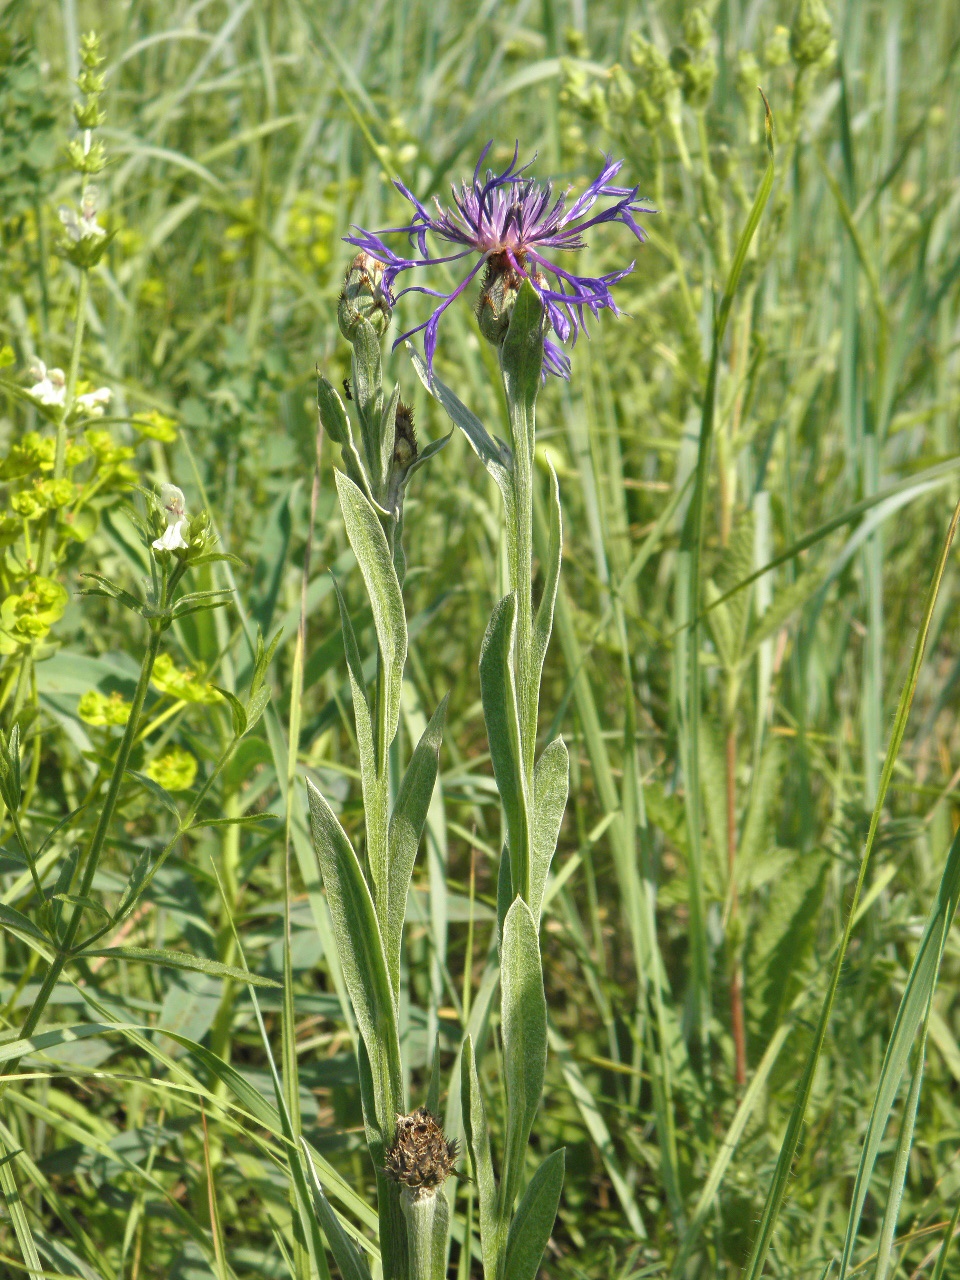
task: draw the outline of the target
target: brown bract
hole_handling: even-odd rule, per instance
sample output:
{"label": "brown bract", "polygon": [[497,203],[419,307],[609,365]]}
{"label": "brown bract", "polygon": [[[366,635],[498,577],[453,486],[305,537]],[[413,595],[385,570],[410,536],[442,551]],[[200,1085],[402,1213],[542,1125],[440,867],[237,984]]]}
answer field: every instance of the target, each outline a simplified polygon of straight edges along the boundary
{"label": "brown bract", "polygon": [[458,1142],[445,1137],[441,1124],[426,1107],[420,1107],[409,1115],[398,1115],[395,1140],[385,1154],[384,1171],[389,1178],[411,1189],[415,1195],[423,1195],[441,1186],[452,1172],[457,1156]]}

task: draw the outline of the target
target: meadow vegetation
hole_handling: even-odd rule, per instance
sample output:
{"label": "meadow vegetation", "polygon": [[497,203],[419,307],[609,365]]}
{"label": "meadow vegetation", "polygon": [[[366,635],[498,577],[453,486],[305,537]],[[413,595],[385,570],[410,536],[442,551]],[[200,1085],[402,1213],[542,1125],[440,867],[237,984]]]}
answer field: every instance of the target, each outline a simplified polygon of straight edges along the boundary
{"label": "meadow vegetation", "polygon": [[[370,929],[383,932],[398,1056],[386,1051],[387,1097],[429,1107],[462,1151],[442,1194],[450,1208],[449,1277],[483,1275],[484,1176],[469,1113],[472,1081],[484,1096],[497,1173],[521,1186],[565,1148],[563,1190],[539,1274],[559,1278],[934,1277],[958,1274],[960,1218],[960,845],[959,570],[951,540],[960,492],[960,10],[947,0],[673,3],[189,0],[7,0],[0,19],[0,1155],[2,1274],[109,1280],[362,1276],[379,1262],[390,1189],[371,1134],[369,1039],[339,905],[344,868],[311,842],[308,786],[317,829],[373,856],[411,759],[433,783],[421,740],[440,757],[403,922],[374,891]],[[517,886],[542,958],[547,1066],[529,1145],[517,1140],[508,982],[501,1006],[499,956],[527,925],[498,891],[504,782],[477,659],[492,610],[518,580],[500,493],[460,428],[408,481],[400,525],[384,523],[403,593],[405,668],[385,662],[389,625],[361,551],[365,475],[335,440],[333,388],[352,415],[369,382],[337,325],[351,231],[408,222],[397,178],[426,204],[466,179],[491,138],[490,166],[504,170],[517,145],[535,177],[580,194],[610,153],[649,206],[643,247],[620,225],[598,226],[571,262],[592,277],[637,264],[573,348],[571,378],[545,380],[530,460],[535,601],[550,593],[555,469],[562,508],[563,558],[552,633],[519,772],[561,734],[569,754],[569,796],[541,906]],[[444,313],[433,370],[493,435],[514,440],[495,347],[478,333],[473,290]],[[416,352],[391,340],[429,316],[429,298],[398,298],[383,350],[383,387],[411,408],[420,456],[452,430]],[[537,1261],[506,1252],[497,1279],[535,1280]],[[384,1276],[407,1280],[407,1256],[384,1247]],[[443,266],[421,282],[448,293],[460,277]],[[366,686],[380,736],[366,751]]]}

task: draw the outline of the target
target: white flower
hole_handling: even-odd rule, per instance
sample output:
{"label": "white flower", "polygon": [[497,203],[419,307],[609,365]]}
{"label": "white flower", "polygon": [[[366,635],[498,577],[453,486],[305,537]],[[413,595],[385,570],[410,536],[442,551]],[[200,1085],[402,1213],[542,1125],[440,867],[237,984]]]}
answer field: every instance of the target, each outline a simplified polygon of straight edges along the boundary
{"label": "white flower", "polygon": [[112,391],[108,388],[102,387],[90,392],[78,396],[76,402],[77,407],[89,415],[97,417],[103,416],[104,408],[110,401],[112,397]]}
{"label": "white flower", "polygon": [[62,369],[58,368],[47,369],[44,363],[38,359],[31,368],[31,375],[37,379],[36,384],[28,389],[28,393],[42,405],[49,406],[64,406],[66,394],[66,378]]}
{"label": "white flower", "polygon": [[183,536],[183,531],[188,522],[185,517],[185,499],[181,490],[175,485],[163,483],[160,492],[160,502],[166,514],[167,527],[162,536],[152,542],[153,548],[160,551],[172,551],[180,549],[189,549],[189,544]]}
{"label": "white flower", "polygon": [[189,549],[189,543],[184,539],[182,531],[188,522],[183,519],[179,519],[168,525],[163,535],[152,543],[153,548],[162,551],[172,551],[180,549]]}
{"label": "white flower", "polygon": [[97,204],[96,193],[92,189],[84,195],[81,203],[79,216],[74,209],[66,205],[59,206],[58,213],[69,239],[76,243],[84,239],[103,237],[108,233],[97,221]]}

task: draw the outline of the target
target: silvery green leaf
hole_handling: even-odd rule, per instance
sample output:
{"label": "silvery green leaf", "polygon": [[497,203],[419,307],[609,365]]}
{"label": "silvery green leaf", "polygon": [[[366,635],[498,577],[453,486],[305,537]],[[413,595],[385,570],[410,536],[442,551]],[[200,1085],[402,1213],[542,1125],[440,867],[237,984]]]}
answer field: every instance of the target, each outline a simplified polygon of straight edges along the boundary
{"label": "silvery green leaf", "polygon": [[379,465],[379,482],[381,493],[384,492],[393,468],[393,458],[396,439],[396,417],[400,388],[397,384],[381,416],[379,431],[380,440]]}
{"label": "silvery green leaf", "polygon": [[370,482],[355,444],[349,419],[338,393],[325,378],[319,377],[318,382],[318,409],[321,423],[325,431],[341,447],[343,463],[352,479],[369,494]]}
{"label": "silvery green leaf", "polygon": [[527,1143],[543,1089],[547,1047],[547,1019],[537,925],[529,906],[519,896],[511,906],[504,923],[501,956],[502,1011],[501,1016],[507,1103],[506,1139],[500,1189],[499,1214],[501,1225],[509,1221],[522,1176]]}
{"label": "silvery green leaf", "polygon": [[545,748],[535,766],[534,773],[531,830],[530,904],[535,921],[539,922],[547,876],[556,847],[569,789],[569,756],[562,738],[556,738]]}
{"label": "silvery green leaf", "polygon": [[383,407],[381,354],[380,340],[373,327],[367,320],[359,319],[356,324],[351,340],[353,347],[352,371],[353,377],[353,393],[359,418],[364,449],[368,470],[375,474],[379,461],[379,430]]}
{"label": "silvery green leaf", "polygon": [[121,961],[138,962],[203,973],[211,976],[228,978],[257,987],[281,988],[282,984],[270,978],[185,951],[118,946],[86,951],[84,955],[102,957]]}
{"label": "silvery green leaf", "polygon": [[534,624],[533,639],[536,677],[539,682],[552,629],[555,604],[559,581],[562,551],[562,522],[558,478],[552,464],[548,458],[551,480],[548,491],[549,515],[549,540],[543,564],[544,585]]}
{"label": "silvery green leaf", "polygon": [[352,693],[354,717],[361,768],[361,777],[368,837],[367,854],[377,902],[386,897],[387,866],[387,851],[382,836],[387,827],[386,790],[378,776],[372,715],[365,689],[365,680],[361,658],[351,619],[338,584],[334,579],[334,584],[338,603]]}
{"label": "silvery green leaf", "polygon": [[370,1280],[368,1266],[359,1251],[347,1235],[338,1217],[326,1197],[318,1176],[306,1141],[301,1138],[301,1144],[312,1179],[313,1202],[319,1222],[341,1274],[343,1280]]}
{"label": "silvery green leaf", "polygon": [[492,1163],[488,1125],[477,1070],[472,1036],[467,1035],[463,1043],[460,1080],[462,1117],[466,1142],[470,1155],[478,1194],[482,1256],[485,1280],[496,1280],[499,1256],[497,1217],[497,1192]]}
{"label": "silvery green leaf", "polygon": [[349,421],[343,404],[338,393],[325,377],[319,376],[317,384],[317,405],[321,423],[327,435],[336,443],[342,447],[350,440],[351,436]]}
{"label": "silvery green leaf", "polygon": [[526,1189],[511,1223],[507,1238],[503,1280],[536,1280],[543,1253],[555,1222],[564,1176],[565,1150],[561,1148],[551,1154],[541,1163]]}
{"label": "silvery green leaf", "polygon": [[543,357],[543,304],[529,280],[524,280],[515,302],[508,330],[500,352],[501,366],[508,403],[522,404],[529,413],[533,406],[540,389]]}
{"label": "silvery green leaf", "polygon": [[430,373],[420,355],[408,344],[414,366],[424,386],[441,404],[450,418],[464,433],[474,451],[502,489],[504,482],[509,483],[509,475],[512,464],[511,451],[507,445],[490,435],[478,417],[464,405],[450,388]]}
{"label": "silvery green leaf", "polygon": [[497,913],[498,935],[502,940],[504,921],[514,899],[517,895],[513,892],[509,848],[507,844],[502,847],[498,870],[497,891]]}
{"label": "silvery green leaf", "polygon": [[529,883],[528,806],[524,787],[520,733],[513,659],[515,628],[515,595],[511,593],[499,601],[492,614],[482,644],[479,667],[482,704],[495,776],[506,819],[514,892],[524,894]]}
{"label": "silvery green leaf", "polygon": [[336,472],[336,482],[347,534],[364,578],[373,614],[383,667],[383,689],[386,724],[386,745],[392,742],[398,728],[402,677],[407,647],[407,630],[401,590],[390,549],[376,512],[361,490],[343,473]]}
{"label": "silvery green leaf", "polygon": [[388,1110],[400,1096],[400,1057],[394,1001],[380,930],[370,892],[357,855],[330,806],[309,779],[307,785],[313,843],[327,895],[343,977],[368,1054],[379,1125],[389,1132],[394,1122],[394,1114]]}
{"label": "silvery green leaf", "polygon": [[424,730],[401,781],[389,826],[389,872],[388,903],[385,941],[389,970],[395,989],[399,987],[400,958],[407,897],[416,855],[424,828],[437,776],[440,743],[447,704],[445,696]]}
{"label": "silvery green leaf", "polygon": [[409,1274],[412,1280],[446,1280],[449,1225],[449,1206],[443,1190],[434,1190],[422,1196],[405,1187],[401,1191],[401,1205],[406,1224],[409,1262]]}

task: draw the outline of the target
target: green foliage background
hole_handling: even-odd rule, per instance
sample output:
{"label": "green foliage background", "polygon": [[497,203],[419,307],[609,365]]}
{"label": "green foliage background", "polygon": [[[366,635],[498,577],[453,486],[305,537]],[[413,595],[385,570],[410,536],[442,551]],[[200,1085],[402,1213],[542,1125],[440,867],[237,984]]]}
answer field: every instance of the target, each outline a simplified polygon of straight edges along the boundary
{"label": "green foliage background", "polygon": [[[565,526],[564,575],[540,721],[544,742],[560,728],[571,746],[572,788],[542,932],[552,1051],[534,1142],[545,1152],[567,1144],[567,1182],[544,1273],[559,1276],[739,1276],[745,1266],[852,891],[893,716],[960,481],[957,429],[960,400],[960,12],[946,1],[852,0],[833,9],[821,44],[815,7],[720,2],[705,24],[680,4],[329,2],[62,4],[12,2],[0,16],[0,334],[20,383],[32,357],[67,366],[76,272],[54,253],[58,203],[75,190],[64,161],[79,32],[97,27],[107,56],[101,219],[114,238],[92,278],[82,378],[114,389],[112,472],[61,567],[70,600],[35,671],[27,826],[39,840],[85,798],[120,731],[77,710],[92,691],[129,697],[144,639],[136,618],[75,594],[80,569],[134,582],[144,571],[121,503],[126,465],[146,483],[176,481],[245,567],[209,569],[210,585],[236,586],[236,606],[180,624],[135,762],[184,801],[230,734],[230,713],[204,690],[249,684],[254,629],[283,634],[271,670],[274,704],[216,784],[220,816],[286,812],[283,754],[316,443],[315,364],[338,386],[350,368],[335,320],[349,225],[395,226],[405,218],[395,176],[424,199],[469,176],[488,137],[494,162],[536,152],[535,175],[582,188],[610,151],[656,207],[645,248],[602,228],[580,258],[595,273],[637,261],[617,295],[623,317],[604,316],[573,352],[573,380],[543,390],[539,440],[560,474]],[[16,1160],[23,1203],[50,1274],[114,1277],[287,1276],[292,1237],[288,1195],[274,1137],[212,1068],[163,1032],[198,1041],[269,1096],[267,1068],[248,993],[232,980],[106,959],[61,982],[47,1015],[50,1026],[88,1022],[91,990],[115,1027],[31,1054],[3,1100],[0,1135]],[[459,435],[413,482],[405,514],[410,654],[397,777],[430,712],[449,690],[440,787],[408,917],[403,1035],[419,1098],[438,1031],[445,1079],[475,1004],[494,913],[498,815],[479,708],[478,643],[501,586],[496,493]],[[815,1278],[841,1249],[859,1153],[900,998],[957,823],[958,571],[950,556],[768,1273]],[[168,948],[281,977],[284,825],[270,818],[184,835],[122,943]],[[303,1130],[346,1181],[336,1207],[361,1227],[373,1178],[360,1133],[359,1094],[314,871],[294,857],[293,956]],[[358,632],[371,626],[335,506],[330,442],[324,444],[310,583],[298,765],[357,827],[359,790],[338,614],[328,568],[339,574]],[[960,954],[948,935],[890,1276],[930,1275],[960,1186]],[[691,633],[683,522],[692,491],[714,308],[766,160],[760,85],[776,120],[777,179],[736,296],[722,357],[697,595],[711,610]],[[437,372],[491,426],[503,420],[495,362],[464,304],[441,327]],[[131,786],[95,889],[113,909],[140,852],[163,846],[173,826],[151,791]],[[36,951],[7,931],[0,935],[2,1025],[13,1040],[38,980]],[[873,1269],[903,1099],[898,1102],[867,1200],[854,1259]],[[448,430],[400,349],[388,369],[413,405],[421,444]],[[26,912],[32,891],[3,828],[0,901]],[[0,424],[3,457],[43,421],[4,391]],[[178,425],[173,441],[135,431],[131,417],[152,410]],[[1,1264],[20,1275],[14,1230],[0,1221]],[[481,1077],[496,1087],[497,1034],[482,1044]],[[698,638],[701,699],[690,697],[688,638]],[[259,1001],[275,1035],[281,1002],[267,989]],[[399,303],[403,324],[426,318],[422,298]],[[737,990],[749,1090],[738,1079]],[[49,875],[71,851],[52,834]],[[776,557],[776,568],[724,596]]]}

